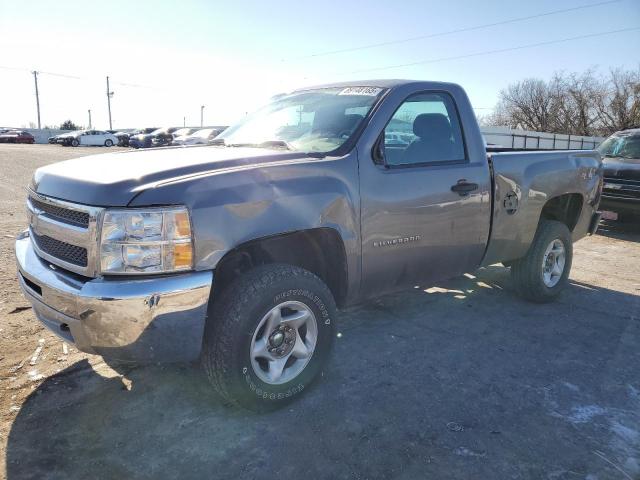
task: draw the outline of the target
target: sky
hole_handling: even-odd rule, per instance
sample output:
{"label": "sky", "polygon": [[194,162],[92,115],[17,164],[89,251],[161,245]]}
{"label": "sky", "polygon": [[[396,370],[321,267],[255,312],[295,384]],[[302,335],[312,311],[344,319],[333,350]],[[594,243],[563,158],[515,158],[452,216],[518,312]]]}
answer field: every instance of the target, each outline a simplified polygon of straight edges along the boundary
{"label": "sky", "polygon": [[[549,79],[555,71],[582,72],[591,68],[605,75],[611,68],[640,69],[640,0],[538,0],[529,2],[508,0],[461,0],[439,1],[415,0],[354,2],[331,0],[311,2],[287,0],[230,2],[183,0],[179,2],[139,1],[30,1],[0,0],[0,126],[25,127],[37,122],[33,69],[38,72],[42,126],[58,125],[68,118],[80,125],[88,125],[88,109],[92,112],[93,128],[108,128],[106,76],[111,78],[113,128],[200,125],[200,105],[204,105],[204,125],[229,125],[266,102],[270,96],[300,87],[337,81],[391,78],[450,81],[464,86],[478,115],[490,114],[499,97],[499,92],[509,84],[530,77]],[[471,28],[577,7],[585,8],[475,29]],[[530,47],[526,46],[625,29],[632,30]]]}

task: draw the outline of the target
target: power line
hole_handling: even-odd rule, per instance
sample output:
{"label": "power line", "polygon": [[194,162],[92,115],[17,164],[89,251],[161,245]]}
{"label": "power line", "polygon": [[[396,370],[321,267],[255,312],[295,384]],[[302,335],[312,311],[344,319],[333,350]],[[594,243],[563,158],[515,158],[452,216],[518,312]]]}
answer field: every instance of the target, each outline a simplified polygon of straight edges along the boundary
{"label": "power line", "polygon": [[532,19],[596,7],[619,2],[622,0],[609,0],[601,2],[569,8],[551,11],[528,16],[514,18],[496,22],[440,32],[399,39],[342,49],[320,52],[298,57],[291,60],[298,60],[351,52],[376,48],[419,40],[466,32],[478,30]]}
{"label": "power line", "polygon": [[549,41],[535,43],[518,46],[499,49],[483,51],[469,54],[431,59],[424,60],[402,64],[391,65],[387,66],[350,71],[337,73],[339,75],[351,74],[386,70],[447,61],[488,55],[537,47],[567,42],[577,40],[602,36],[631,31],[639,30],[640,27],[629,28],[609,31],[578,36]]}
{"label": "power line", "polygon": [[51,76],[59,77],[77,80],[86,80],[86,78],[70,75],[57,73],[44,71],[39,71],[39,74],[43,74]]}
{"label": "power line", "polygon": [[[77,80],[84,80],[86,81],[97,80],[98,77],[85,77],[60,73],[44,71],[39,70],[37,74],[42,74],[52,76]],[[117,85],[119,85],[133,88],[137,88],[152,89],[156,87],[133,83],[115,82],[110,82]],[[12,70],[17,71],[32,72],[28,68],[16,67],[0,65],[0,69]]]}

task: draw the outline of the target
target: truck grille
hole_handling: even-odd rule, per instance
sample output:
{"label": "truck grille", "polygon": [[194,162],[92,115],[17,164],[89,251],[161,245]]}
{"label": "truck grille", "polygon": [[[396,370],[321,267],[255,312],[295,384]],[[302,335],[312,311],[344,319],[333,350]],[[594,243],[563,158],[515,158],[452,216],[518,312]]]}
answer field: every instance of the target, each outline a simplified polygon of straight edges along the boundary
{"label": "truck grille", "polygon": [[32,236],[38,248],[43,252],[66,262],[83,267],[87,267],[87,252],[86,248],[80,247],[43,235],[39,235],[32,231]]}
{"label": "truck grille", "polygon": [[40,210],[51,217],[64,223],[87,228],[89,224],[89,213],[64,208],[43,202],[33,197],[30,197],[30,202],[36,209]]}
{"label": "truck grille", "polygon": [[88,277],[94,277],[98,275],[98,221],[104,209],[100,207],[96,207],[69,202],[46,196],[30,190],[27,203],[27,208],[29,216],[29,228],[34,248],[37,254],[47,262],[75,273]]}
{"label": "truck grille", "polygon": [[604,196],[620,198],[640,199],[640,181],[634,180],[630,180],[612,177],[604,177],[603,192]]}

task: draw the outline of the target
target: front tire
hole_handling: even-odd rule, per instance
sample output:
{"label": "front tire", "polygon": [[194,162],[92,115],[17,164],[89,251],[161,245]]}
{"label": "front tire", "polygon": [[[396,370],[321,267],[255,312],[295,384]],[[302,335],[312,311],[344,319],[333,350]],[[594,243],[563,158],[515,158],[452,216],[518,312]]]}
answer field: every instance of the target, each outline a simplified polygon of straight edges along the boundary
{"label": "front tire", "polygon": [[212,313],[206,325],[202,359],[203,367],[215,389],[228,401],[255,411],[269,411],[285,405],[309,387],[325,365],[333,343],[336,308],[331,292],[317,276],[301,268],[289,265],[278,264],[259,267],[243,275],[233,282],[212,305]]}
{"label": "front tire", "polygon": [[79,140],[74,138],[71,142],[71,146],[74,147],[78,147],[80,143]]}
{"label": "front tire", "polygon": [[108,139],[106,140],[105,141],[105,147],[109,147],[113,146],[113,141],[109,139]]}
{"label": "front tire", "polygon": [[541,220],[533,241],[526,256],[513,262],[511,268],[511,278],[519,295],[528,300],[538,303],[547,303],[556,299],[566,287],[572,263],[573,251],[571,233],[565,224],[557,221]]}

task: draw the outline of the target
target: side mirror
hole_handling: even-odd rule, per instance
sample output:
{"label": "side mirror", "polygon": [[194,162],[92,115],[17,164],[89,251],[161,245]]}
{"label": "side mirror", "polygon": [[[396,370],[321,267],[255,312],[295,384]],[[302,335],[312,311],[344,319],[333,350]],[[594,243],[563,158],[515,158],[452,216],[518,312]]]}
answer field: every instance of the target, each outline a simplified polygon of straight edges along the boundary
{"label": "side mirror", "polygon": [[384,166],[385,164],[385,159],[384,136],[384,131],[376,142],[373,148],[372,153],[372,157],[374,164]]}

